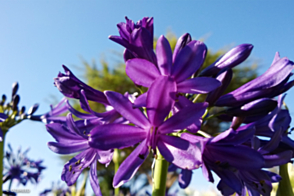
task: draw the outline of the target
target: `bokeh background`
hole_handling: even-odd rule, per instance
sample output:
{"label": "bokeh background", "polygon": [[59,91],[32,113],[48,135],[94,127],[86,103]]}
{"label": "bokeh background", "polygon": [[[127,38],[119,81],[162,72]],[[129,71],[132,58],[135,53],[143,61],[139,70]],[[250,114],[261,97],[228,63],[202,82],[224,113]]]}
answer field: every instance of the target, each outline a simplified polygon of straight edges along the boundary
{"label": "bokeh background", "polygon": [[[0,5],[0,94],[6,94],[10,100],[12,82],[18,81],[20,86],[19,93],[21,97],[20,105],[24,105],[28,108],[35,103],[40,103],[38,114],[46,113],[49,109],[49,104],[55,103],[63,97],[53,84],[53,78],[57,76],[59,71],[63,71],[61,65],[65,64],[78,76],[83,80],[83,60],[90,62],[94,59],[99,66],[100,59],[106,60],[110,66],[116,64],[119,58],[115,53],[119,52],[122,56],[123,48],[109,40],[108,35],[118,35],[116,24],[124,21],[124,17],[128,16],[132,20],[137,21],[145,16],[154,17],[155,35],[157,37],[170,31],[179,36],[188,31],[194,39],[203,39],[210,50],[228,49],[241,43],[250,43],[255,46],[248,60],[258,63],[257,73],[262,74],[270,65],[276,52],[279,51],[282,57],[286,56],[294,61],[294,15],[293,11],[294,1],[269,1],[263,0],[255,1],[251,0],[245,1],[219,1],[215,0],[205,1],[169,1],[165,0],[155,1],[95,1],[53,0],[47,1],[37,0],[1,0]],[[43,180],[37,185],[30,185],[26,187],[32,191],[29,195],[37,195],[46,188],[51,188],[51,182],[60,180],[63,164],[59,157],[48,149],[47,142],[54,140],[46,131],[44,124],[36,122],[25,121],[10,130],[7,134],[5,148],[9,142],[15,150],[21,146],[23,150],[30,146],[28,156],[33,159],[43,159],[47,168],[43,173]],[[208,190],[217,185],[206,182],[200,170],[194,172],[192,183],[189,188],[200,191]],[[290,90],[286,98],[290,111],[294,111],[294,92]],[[11,188],[22,188],[24,187],[13,184]],[[87,189],[87,193],[91,194],[91,189]]]}

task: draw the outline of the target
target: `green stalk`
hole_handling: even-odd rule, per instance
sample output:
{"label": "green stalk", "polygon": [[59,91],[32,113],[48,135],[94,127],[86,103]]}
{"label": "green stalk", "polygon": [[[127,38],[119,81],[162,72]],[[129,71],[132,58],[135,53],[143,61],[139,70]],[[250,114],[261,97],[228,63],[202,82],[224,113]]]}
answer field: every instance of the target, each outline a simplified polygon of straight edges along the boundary
{"label": "green stalk", "polygon": [[4,194],[3,193],[3,169],[4,153],[4,145],[5,137],[6,133],[8,130],[2,128],[3,135],[2,140],[2,142],[0,142],[0,188],[1,186],[0,191],[0,195]]}
{"label": "green stalk", "polygon": [[280,169],[279,173],[282,178],[282,179],[279,183],[277,192],[277,196],[292,196],[294,195],[293,192],[290,179],[289,180],[288,168],[288,164],[291,164],[290,163],[282,165],[279,167]]}
{"label": "green stalk", "polygon": [[166,188],[166,183],[168,168],[168,163],[158,151],[156,152],[158,152],[156,161],[155,166],[153,188],[152,192],[152,196],[165,196]]}
{"label": "green stalk", "polygon": [[[113,159],[114,165],[115,174],[118,170],[119,166],[119,153],[118,149],[114,149]],[[115,188],[114,193],[115,196],[119,196],[119,188]]]}

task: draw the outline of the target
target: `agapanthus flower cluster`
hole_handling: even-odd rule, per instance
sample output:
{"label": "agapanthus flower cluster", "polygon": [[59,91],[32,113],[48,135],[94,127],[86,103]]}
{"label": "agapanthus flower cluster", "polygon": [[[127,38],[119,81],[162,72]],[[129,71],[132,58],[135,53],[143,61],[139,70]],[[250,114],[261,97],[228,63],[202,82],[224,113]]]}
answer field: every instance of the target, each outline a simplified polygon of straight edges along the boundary
{"label": "agapanthus flower cluster", "polygon": [[5,158],[4,166],[3,183],[10,183],[8,192],[9,190],[10,192],[11,186],[13,181],[15,181],[19,184],[25,185],[29,182],[36,184],[41,180],[41,175],[43,170],[47,168],[42,165],[42,160],[35,161],[27,157],[28,149],[23,152],[22,153],[20,147],[15,154],[12,148],[9,143],[8,145],[8,151],[6,151]]}
{"label": "agapanthus flower cluster", "polygon": [[26,119],[30,119],[36,121],[42,121],[47,124],[51,122],[56,121],[60,122],[65,121],[65,117],[59,116],[64,113],[69,110],[68,109],[64,102],[67,100],[63,99],[57,106],[53,107],[51,105],[51,111],[42,115],[34,115],[37,110],[39,106],[39,104],[35,104],[31,107],[29,109],[26,113],[25,109],[26,111],[25,105],[20,108],[19,107],[20,97],[17,93],[19,86],[17,82],[16,82],[12,84],[12,89],[11,100],[7,103],[7,98],[5,94],[2,95],[2,98],[0,102],[0,141],[4,140],[3,139],[3,135],[5,135],[11,127],[12,127]]}
{"label": "agapanthus flower cluster", "polygon": [[[146,17],[136,23],[126,17],[126,23],[118,23],[119,36],[110,36],[111,40],[116,42],[125,48],[124,57],[127,75],[138,86],[147,87],[147,91],[134,98],[127,93],[123,95],[117,92],[109,91],[102,92],[92,88],[78,79],[67,67],[63,66],[65,73],[60,73],[54,80],[56,86],[65,97],[72,98],[79,100],[81,108],[87,113],[82,113],[76,110],[67,102],[67,107],[71,113],[67,116],[65,121],[48,124],[47,129],[57,142],[48,142],[49,148],[56,153],[63,154],[79,153],[65,165],[62,174],[62,178],[69,186],[76,182],[83,169],[90,166],[90,182],[95,194],[101,196],[96,168],[96,161],[107,165],[111,162],[114,149],[122,149],[135,146],[134,150],[121,164],[113,179],[113,186],[118,187],[131,180],[148,155],[152,154],[156,160],[159,153],[170,163],[170,168],[180,168],[182,172],[179,177],[180,187],[185,188],[189,185],[193,170],[201,168],[204,176],[209,182],[214,182],[212,172],[218,175],[221,179],[217,186],[223,195],[230,195],[234,193],[245,196],[247,191],[251,195],[269,195],[272,188],[272,183],[282,180],[280,176],[265,169],[288,163],[293,156],[294,142],[288,136],[288,130],[291,119],[288,110],[283,107],[284,93],[294,85],[294,81],[289,81],[294,67],[294,63],[285,57],[281,59],[277,52],[270,68],[262,75],[231,92],[223,95],[233,76],[233,69],[248,58],[253,48],[252,44],[242,44],[233,48],[205,69],[201,68],[207,53],[207,47],[203,42],[192,39],[190,34],[186,33],[179,38],[173,51],[166,37],[162,35],[158,38],[155,50],[153,48],[153,18]],[[202,125],[212,118],[222,119],[230,124],[230,128],[216,135],[209,135],[201,130]],[[103,113],[97,113],[91,109],[88,100],[103,104],[108,109]],[[202,103],[197,97],[202,94],[208,94]],[[215,106],[224,108],[218,113],[212,113]],[[73,115],[79,119],[74,121]]]}

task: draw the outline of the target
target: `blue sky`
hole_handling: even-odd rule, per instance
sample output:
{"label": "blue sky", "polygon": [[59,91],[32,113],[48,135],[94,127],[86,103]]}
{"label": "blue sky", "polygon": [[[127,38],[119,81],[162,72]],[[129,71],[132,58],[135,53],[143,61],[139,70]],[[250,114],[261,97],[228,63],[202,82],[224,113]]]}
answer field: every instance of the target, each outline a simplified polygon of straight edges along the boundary
{"label": "blue sky", "polygon": [[[168,1],[164,0],[158,1],[90,1],[55,0],[45,1],[17,1],[12,0],[8,1],[0,1],[0,68],[1,72],[0,91],[10,97],[12,83],[18,81],[20,85],[21,104],[28,108],[35,103],[40,103],[39,114],[48,111],[52,95],[61,100],[61,95],[53,84],[53,78],[57,76],[59,71],[63,71],[61,65],[65,63],[78,77],[84,74],[74,66],[82,66],[81,57],[89,62],[95,59],[97,63],[102,57],[114,63],[112,51],[122,52],[123,48],[109,40],[108,35],[118,35],[116,24],[123,21],[125,16],[136,21],[145,16],[154,16],[155,32],[155,37],[165,33],[170,29],[178,36],[189,31],[194,39],[205,38],[205,42],[208,48],[214,51],[229,46],[233,46],[244,43],[253,43],[254,48],[249,59],[258,59],[259,65],[258,72],[262,73],[269,67],[276,51],[280,52],[281,56],[286,56],[294,61],[294,26],[293,1],[255,1],[251,0],[245,1]],[[28,121],[22,123],[11,129],[6,139],[16,150],[19,146],[32,148],[28,155],[33,159],[44,159],[44,164],[48,167],[44,174],[44,180],[37,186],[31,186],[31,190],[36,190],[30,194],[34,196],[45,188],[51,187],[51,181],[59,180],[62,167],[61,162],[55,154],[49,150],[46,143],[54,140],[46,131],[43,124]],[[203,183],[204,179],[200,171],[193,180],[192,187],[198,189],[208,188],[208,183]],[[292,102],[294,93],[290,90],[286,98],[290,111],[294,109]]]}

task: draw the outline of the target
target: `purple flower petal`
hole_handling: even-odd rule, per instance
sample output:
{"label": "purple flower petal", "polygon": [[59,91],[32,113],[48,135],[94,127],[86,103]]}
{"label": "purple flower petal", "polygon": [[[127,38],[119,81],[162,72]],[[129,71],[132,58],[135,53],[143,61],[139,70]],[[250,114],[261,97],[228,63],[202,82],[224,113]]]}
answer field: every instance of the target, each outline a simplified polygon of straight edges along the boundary
{"label": "purple flower petal", "polygon": [[95,195],[98,196],[102,196],[101,189],[100,191],[99,181],[97,175],[97,165],[96,161],[93,161],[92,165],[91,163],[89,174],[90,172],[89,178],[90,176],[90,183]]}
{"label": "purple flower petal", "polygon": [[62,172],[61,179],[66,182],[68,186],[70,186],[74,184],[81,173],[86,167],[90,166],[91,163],[95,162],[96,165],[96,151],[91,149],[87,149],[89,150],[86,150],[77,155],[65,164]]}
{"label": "purple flower petal", "polygon": [[158,127],[158,129],[162,135],[163,134],[172,133],[172,132],[180,130],[185,128],[193,123],[198,121],[198,119],[202,118],[202,116],[204,113],[208,105],[206,102],[204,103],[197,103],[189,106],[182,109],[170,118],[165,121],[162,125]]}
{"label": "purple flower petal", "polygon": [[84,138],[87,139],[87,137],[82,133],[81,133],[80,129],[76,126],[71,113],[69,113],[66,118],[66,123],[68,127],[68,128],[71,132],[76,134],[80,136],[80,138]]}
{"label": "purple flower petal", "polygon": [[132,153],[123,161],[114,177],[113,182],[113,187],[115,188],[119,187],[128,181],[134,176],[136,172],[147,157],[149,153],[147,143],[145,139],[144,141],[140,143]]}
{"label": "purple flower petal", "polygon": [[183,169],[187,169],[191,170],[196,169],[200,167],[202,163],[201,146],[199,145],[192,144],[186,140],[182,139],[178,137],[164,135],[160,135],[157,145],[158,148],[163,157],[169,162],[170,162]]}
{"label": "purple flower petal", "polygon": [[156,51],[158,67],[160,71],[161,75],[169,75],[171,74],[172,62],[172,51],[169,43],[167,39],[162,35],[157,39]]}
{"label": "purple flower petal", "polygon": [[103,93],[99,91],[94,89],[81,81],[65,66],[63,65],[64,70],[66,74],[59,73],[57,78],[54,79],[54,83],[61,93],[63,93],[66,97],[79,99],[80,97],[80,91],[81,89],[85,90],[85,93],[88,100],[95,101],[104,104],[108,105],[107,99]]}
{"label": "purple flower petal", "polygon": [[172,74],[177,82],[181,82],[192,76],[192,74],[196,72],[200,67],[203,63],[205,58],[207,49],[204,43],[194,40],[189,43],[180,51],[175,60],[172,72]]}
{"label": "purple flower petal", "polygon": [[279,146],[280,142],[282,139],[282,135],[284,131],[281,126],[281,128],[279,130],[275,131],[273,135],[267,143],[259,149],[258,150],[261,154],[265,154],[269,153],[274,150]]}
{"label": "purple flower petal", "polygon": [[70,144],[73,142],[84,141],[84,137],[83,139],[81,136],[74,132],[69,131],[69,129],[65,126],[63,124],[57,123],[46,124],[47,131],[53,136],[56,141],[66,144]]}
{"label": "purple flower petal", "polygon": [[112,159],[113,154],[113,150],[103,151],[97,150],[97,160],[102,164],[106,164],[106,168],[109,165]]}
{"label": "purple flower petal", "polygon": [[217,80],[213,78],[203,77],[196,77],[198,78],[188,79],[190,80],[185,80],[177,84],[177,88],[178,92],[186,93],[199,94],[205,94],[210,92],[221,86],[221,83]]}
{"label": "purple flower petal", "polygon": [[264,116],[268,114],[270,112],[275,109],[277,105],[277,101],[274,100],[269,98],[260,98],[262,99],[257,99],[248,103],[247,103],[240,107],[231,108],[226,111],[227,114],[235,116],[260,116],[258,115]]}
{"label": "purple flower petal", "polygon": [[230,69],[238,65],[248,58],[253,48],[253,45],[249,44],[242,44],[235,47],[226,53],[215,62],[214,63],[203,70],[200,75],[203,76],[213,76],[223,69],[229,68]]}
{"label": "purple flower petal", "polygon": [[[239,194],[243,191],[242,190],[243,185],[241,181],[236,175],[236,174],[229,170],[216,170],[215,168],[214,172],[221,178],[221,182],[222,181],[236,192]],[[223,190],[221,189],[226,187],[219,186],[217,187],[222,193],[226,193],[224,191],[228,189]]]}
{"label": "purple flower petal", "polygon": [[70,112],[71,113],[76,116],[80,118],[85,119],[91,118],[94,116],[91,114],[82,113],[78,111],[70,105],[69,101],[67,101],[67,105],[68,109]]}
{"label": "purple flower petal", "polygon": [[142,128],[146,128],[150,126],[150,124],[148,120],[138,108],[134,108],[133,105],[129,100],[129,99],[125,97],[119,93],[110,91],[106,91],[105,93],[107,97],[108,100],[115,110],[132,123]]}
{"label": "purple flower petal", "polygon": [[217,99],[222,95],[227,88],[230,83],[233,76],[232,68],[227,70],[220,73],[219,74],[216,78],[218,80],[222,83],[221,86],[214,90],[209,93],[206,98],[206,102],[210,102],[209,103],[211,107]]}
{"label": "purple flower petal", "polygon": [[265,155],[263,156],[265,160],[265,168],[270,168],[276,166],[282,165],[287,163],[292,160],[291,159],[293,154],[293,152],[292,150],[288,150],[286,151],[271,155]]}
{"label": "purple flower petal", "polygon": [[294,67],[294,63],[286,58],[282,58],[274,63],[265,73],[258,77],[247,83],[235,90],[227,94],[220,97],[217,101],[215,105],[220,106],[227,106],[228,104],[231,106],[236,105],[234,106],[242,105],[248,102],[259,98],[266,97],[273,97],[278,95],[290,88],[292,84],[286,88],[285,84],[288,80]]}
{"label": "purple flower petal", "polygon": [[177,41],[176,45],[174,49],[173,56],[173,62],[175,62],[175,60],[178,54],[188,43],[192,41],[191,35],[188,33],[183,34],[180,38],[179,36],[179,39]]}
{"label": "purple flower petal", "polygon": [[56,153],[61,154],[69,154],[81,151],[86,149],[89,148],[88,141],[86,140],[82,140],[84,141],[76,142],[72,142],[69,144],[60,143],[52,142],[48,142],[48,145],[49,149]]}
{"label": "purple flower petal", "polygon": [[128,49],[130,48],[130,44],[124,39],[122,37],[118,36],[116,36],[112,35],[108,37],[109,39],[123,46]]}
{"label": "purple flower petal", "polygon": [[182,169],[182,170],[178,178],[179,184],[179,186],[183,189],[187,188],[189,186],[192,176],[192,171],[190,170]]}
{"label": "purple flower petal", "polygon": [[159,126],[164,120],[171,110],[173,106],[175,101],[176,85],[175,81],[170,77],[166,76],[159,76],[153,83],[149,89],[148,91],[147,100],[147,114],[151,124],[155,126]]}
{"label": "purple flower petal", "polygon": [[248,147],[244,146],[234,146],[230,145],[226,146],[222,145],[206,145],[206,147],[204,151],[204,155],[210,156],[213,162],[218,161],[222,162],[227,163],[232,166],[238,168],[236,169],[246,170],[261,169],[264,165],[264,160],[262,156],[256,151]]}
{"label": "purple flower petal", "polygon": [[105,124],[107,125],[103,125],[95,127],[90,133],[89,140],[89,145],[94,148],[96,148],[102,150],[107,150],[117,148],[123,148],[127,147],[132,146],[142,141],[147,137],[147,133],[145,129],[143,129],[136,127],[128,125],[118,124]]}
{"label": "purple flower petal", "polygon": [[139,58],[142,58],[147,60],[155,64],[156,66],[156,56],[153,50],[153,38],[148,30],[144,28],[137,28],[139,29],[134,29],[131,35],[131,38],[130,43],[134,49],[133,52],[135,52]]}
{"label": "purple flower petal", "polygon": [[135,101],[134,102],[134,106],[137,107],[146,107],[147,103],[147,92],[144,93],[137,97]]}
{"label": "purple flower petal", "polygon": [[205,178],[210,182],[214,183],[214,179],[210,168],[208,168],[210,167],[206,165],[205,162],[202,164],[202,173]]}
{"label": "purple flower petal", "polygon": [[251,140],[255,132],[255,128],[254,126],[250,126],[244,125],[246,126],[239,127],[236,131],[232,129],[230,129],[220,134],[212,139],[211,142],[216,142],[213,144],[218,145],[223,145],[221,144],[228,145],[236,145],[241,144],[247,141]]}
{"label": "purple flower petal", "polygon": [[126,63],[126,72],[127,74],[135,84],[144,86],[145,87],[150,87],[150,86],[155,79],[159,76],[160,76],[160,73],[156,66],[150,62],[144,59],[135,58],[135,59],[128,60]]}
{"label": "purple flower petal", "polygon": [[[217,186],[218,190],[220,190],[222,194],[223,195],[227,195],[225,196],[229,195],[233,195],[235,192],[235,190],[234,190],[225,183],[224,180],[220,180]],[[235,193],[237,194],[236,196],[239,194]]]}

